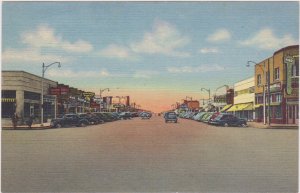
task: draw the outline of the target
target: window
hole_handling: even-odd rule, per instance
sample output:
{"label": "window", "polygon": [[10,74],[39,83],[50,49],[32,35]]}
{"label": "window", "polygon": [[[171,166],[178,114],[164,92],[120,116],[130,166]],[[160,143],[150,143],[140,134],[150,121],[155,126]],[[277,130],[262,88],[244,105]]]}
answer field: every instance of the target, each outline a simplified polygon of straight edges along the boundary
{"label": "window", "polygon": [[261,75],[259,73],[257,76],[257,84],[258,86],[261,85]]}
{"label": "window", "polygon": [[274,76],[275,80],[279,80],[280,75],[279,72],[280,74],[279,68],[275,68],[275,73],[274,74],[275,78]]}
{"label": "window", "polygon": [[295,63],[292,67],[292,77],[296,77],[297,75],[297,71]]}
{"label": "window", "polygon": [[24,91],[24,99],[36,100],[40,100],[40,95],[41,94],[32,92],[26,91]]}
{"label": "window", "polygon": [[276,102],[282,102],[282,98],[281,94],[276,94]]}

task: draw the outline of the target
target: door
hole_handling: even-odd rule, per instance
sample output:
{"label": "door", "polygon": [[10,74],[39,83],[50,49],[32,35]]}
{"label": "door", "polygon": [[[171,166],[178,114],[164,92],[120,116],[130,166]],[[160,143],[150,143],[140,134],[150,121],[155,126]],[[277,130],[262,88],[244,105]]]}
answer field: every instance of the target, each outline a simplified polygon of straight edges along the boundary
{"label": "door", "polygon": [[298,105],[288,105],[288,124],[298,124],[299,117],[298,112]]}

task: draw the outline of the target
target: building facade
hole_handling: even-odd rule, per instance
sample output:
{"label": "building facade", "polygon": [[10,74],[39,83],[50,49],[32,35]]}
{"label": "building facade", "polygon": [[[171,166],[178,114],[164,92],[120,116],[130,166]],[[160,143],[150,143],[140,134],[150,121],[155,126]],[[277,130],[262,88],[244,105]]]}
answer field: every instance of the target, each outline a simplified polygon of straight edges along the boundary
{"label": "building facade", "polygon": [[[281,49],[275,52],[272,57],[270,57],[262,61],[255,65],[255,101],[256,121],[262,122],[264,118],[264,100],[265,102],[265,113],[266,121],[271,123],[288,124],[298,124],[299,118],[299,111],[298,113],[299,105],[299,45],[293,45]],[[264,94],[265,96],[265,101],[264,98]]]}
{"label": "building facade", "polygon": [[[41,107],[41,94],[42,78],[38,76],[22,71],[2,71],[2,102],[1,100],[2,108],[2,120],[9,119],[15,111],[20,118],[20,123],[30,116],[33,116],[40,119]],[[44,104],[43,102],[45,121],[48,118],[53,117],[55,112],[55,96],[47,94],[50,87],[56,87],[58,83],[52,80],[44,79],[43,88],[44,94]]]}
{"label": "building facade", "polygon": [[227,110],[227,112],[231,112],[235,114],[237,117],[245,119],[248,121],[252,121],[255,117],[254,108],[254,101],[255,97],[254,88],[255,84],[254,81],[254,77],[252,77],[245,80],[238,82],[234,85],[234,105]]}

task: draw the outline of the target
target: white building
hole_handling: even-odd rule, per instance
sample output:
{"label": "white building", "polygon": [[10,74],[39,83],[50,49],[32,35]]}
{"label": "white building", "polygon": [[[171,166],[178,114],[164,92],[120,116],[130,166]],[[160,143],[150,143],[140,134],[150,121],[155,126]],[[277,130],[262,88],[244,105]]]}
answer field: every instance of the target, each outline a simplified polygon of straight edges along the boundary
{"label": "white building", "polygon": [[231,108],[227,110],[227,112],[231,112],[235,114],[237,117],[241,118],[246,119],[249,121],[253,121],[254,118],[255,120],[255,113],[254,109],[255,95],[254,89],[255,85],[255,81],[254,77],[252,77],[245,80],[243,80],[234,84],[234,104]]}
{"label": "white building", "polygon": [[[2,71],[2,95],[1,102],[2,108],[1,117],[2,123],[9,122],[12,114],[16,112],[20,118],[19,121],[22,122],[27,118],[32,115],[35,117],[36,121],[40,121],[41,99],[41,95],[42,77],[37,76],[23,71]],[[44,120],[48,120],[46,119],[54,116],[54,104],[52,101],[52,96],[48,95],[48,91],[50,87],[57,87],[57,82],[46,79],[44,79],[43,87],[44,95]]]}

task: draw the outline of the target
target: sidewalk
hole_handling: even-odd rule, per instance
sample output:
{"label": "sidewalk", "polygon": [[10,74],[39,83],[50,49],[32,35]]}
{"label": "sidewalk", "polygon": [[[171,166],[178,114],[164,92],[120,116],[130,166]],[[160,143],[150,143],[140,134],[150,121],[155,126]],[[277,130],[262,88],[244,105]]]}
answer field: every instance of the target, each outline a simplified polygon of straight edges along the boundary
{"label": "sidewalk", "polygon": [[270,127],[268,124],[264,125],[263,123],[259,122],[247,122],[248,126],[251,127],[265,129],[298,129],[299,127],[298,125],[290,124],[277,124],[271,123]]}
{"label": "sidewalk", "polygon": [[28,129],[30,128],[26,125],[19,125],[15,128],[17,129],[14,129],[12,125],[4,125],[0,126],[2,127],[2,130],[36,130],[46,129],[50,128],[50,123],[44,123],[42,127],[40,123],[37,124],[32,124],[32,125],[31,129]]}

